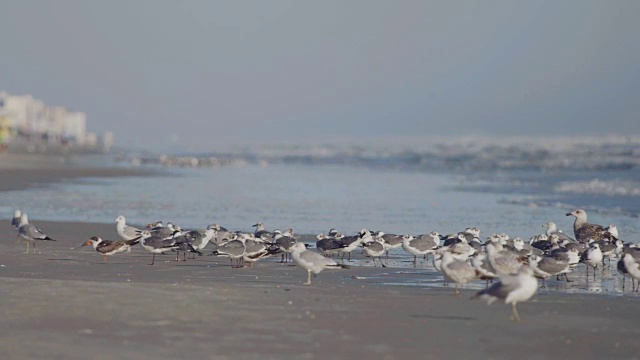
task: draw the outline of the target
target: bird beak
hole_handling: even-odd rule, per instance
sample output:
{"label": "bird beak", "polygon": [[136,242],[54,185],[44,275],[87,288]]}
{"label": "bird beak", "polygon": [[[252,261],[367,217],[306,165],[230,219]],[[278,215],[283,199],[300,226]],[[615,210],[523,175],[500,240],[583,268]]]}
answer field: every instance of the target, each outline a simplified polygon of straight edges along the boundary
{"label": "bird beak", "polygon": [[91,244],[91,242],[92,241],[88,240],[82,244],[81,247],[83,247]]}
{"label": "bird beak", "polygon": [[565,216],[571,216],[574,214],[570,212],[565,214],[567,215]]}

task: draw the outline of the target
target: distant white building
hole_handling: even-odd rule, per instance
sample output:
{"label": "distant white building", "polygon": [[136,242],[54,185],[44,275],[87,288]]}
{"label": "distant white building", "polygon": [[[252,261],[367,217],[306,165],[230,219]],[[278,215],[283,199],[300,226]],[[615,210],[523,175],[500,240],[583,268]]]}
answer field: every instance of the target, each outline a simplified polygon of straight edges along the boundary
{"label": "distant white building", "polygon": [[35,99],[30,95],[11,95],[4,91],[0,91],[0,117],[10,127],[12,136],[21,136],[28,139],[35,138],[45,138],[49,141],[63,141],[83,145],[87,143],[91,143],[93,139],[87,139],[86,125],[87,117],[84,112],[71,112],[60,106],[46,106],[42,101]]}

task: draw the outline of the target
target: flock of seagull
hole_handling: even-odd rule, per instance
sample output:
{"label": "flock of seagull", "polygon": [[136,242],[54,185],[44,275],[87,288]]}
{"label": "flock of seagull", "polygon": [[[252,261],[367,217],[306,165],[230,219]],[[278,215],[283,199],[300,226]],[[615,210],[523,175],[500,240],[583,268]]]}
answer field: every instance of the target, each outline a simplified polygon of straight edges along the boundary
{"label": "flock of seagull", "polygon": [[[119,240],[105,240],[97,236],[88,239],[82,246],[91,246],[107,261],[107,256],[129,251],[137,244],[153,255],[150,265],[155,264],[155,255],[174,251],[178,262],[181,251],[185,262],[187,255],[203,254],[204,248],[211,243],[212,255],[227,256],[233,268],[249,266],[260,259],[280,254],[282,263],[291,260],[307,271],[307,280],[304,284],[311,284],[311,274],[316,275],[325,269],[348,268],[344,263],[344,257],[350,260],[352,252],[359,248],[376,264],[376,258],[385,267],[382,257],[392,249],[401,248],[413,257],[414,268],[419,256],[425,259],[430,255],[435,269],[442,274],[445,283],[455,283],[457,296],[468,282],[486,280],[486,288],[472,297],[484,299],[490,304],[499,299],[512,306],[511,320],[521,321],[515,305],[530,299],[538,289],[538,279],[542,280],[541,287],[545,287],[545,279],[555,276],[558,281],[561,276],[569,283],[568,273],[581,264],[587,267],[586,278],[589,282],[589,268],[593,268],[594,281],[598,267],[605,267],[605,258],[618,257],[617,269],[623,276],[623,291],[625,278],[630,276],[634,292],[640,287],[640,249],[619,239],[616,225],[603,226],[587,222],[587,213],[579,208],[565,215],[575,217],[573,238],[558,229],[554,222],[545,223],[546,232],[534,236],[527,242],[518,237],[511,239],[505,234],[492,234],[482,243],[479,228],[469,228],[457,233],[444,235],[434,232],[417,236],[388,234],[363,229],[354,236],[345,236],[334,229],[317,235],[316,252],[308,249],[311,245],[298,241],[292,229],[267,231],[263,223],[256,223],[254,233],[230,231],[217,224],[211,224],[204,230],[184,230],[170,222],[165,225],[161,222],[152,223],[141,229],[126,224],[125,216],[118,216],[115,220]],[[36,241],[55,241],[34,225],[30,224],[26,213],[16,209],[11,222],[27,245],[26,253],[35,252]],[[339,262],[333,259],[339,255]]]}

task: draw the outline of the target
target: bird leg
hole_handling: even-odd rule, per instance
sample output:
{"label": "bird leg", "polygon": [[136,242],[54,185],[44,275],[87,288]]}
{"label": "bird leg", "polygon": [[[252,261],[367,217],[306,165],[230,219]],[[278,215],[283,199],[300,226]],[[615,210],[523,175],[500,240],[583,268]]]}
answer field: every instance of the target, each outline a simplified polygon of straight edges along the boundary
{"label": "bird leg", "polygon": [[418,256],[414,255],[413,265],[415,269],[416,267],[417,261],[417,257]]}
{"label": "bird leg", "polygon": [[28,254],[29,252],[29,242],[28,240],[24,242],[26,242],[26,250],[25,254]]}
{"label": "bird leg", "polygon": [[107,255],[103,255],[103,262],[105,262],[106,264],[107,260]]}
{"label": "bird leg", "polygon": [[542,278],[542,285],[540,287],[541,289],[546,288],[545,282],[545,278],[543,276]]}
{"label": "bird leg", "polygon": [[308,270],[308,278],[306,283],[303,284],[307,285],[310,285],[311,283],[311,272],[312,271]]}
{"label": "bird leg", "polygon": [[512,315],[510,319],[510,320],[520,322],[521,320],[517,311],[516,306],[516,302],[512,303]]}
{"label": "bird leg", "polygon": [[155,253],[153,253],[152,262],[152,263],[148,265],[154,265],[155,257]]}
{"label": "bird leg", "polygon": [[386,266],[382,261],[380,257],[377,258],[379,259],[381,264],[383,268],[386,268]]}

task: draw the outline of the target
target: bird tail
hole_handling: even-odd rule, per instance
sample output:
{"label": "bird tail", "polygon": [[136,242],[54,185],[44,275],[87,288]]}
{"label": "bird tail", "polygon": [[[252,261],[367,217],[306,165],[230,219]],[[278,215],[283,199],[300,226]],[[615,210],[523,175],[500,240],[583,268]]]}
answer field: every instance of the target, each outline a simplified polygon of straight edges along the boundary
{"label": "bird tail", "polygon": [[342,264],[337,264],[333,265],[330,265],[336,268],[340,268],[349,269],[350,267],[350,266]]}
{"label": "bird tail", "polygon": [[200,255],[203,255],[203,253],[197,250],[190,244],[189,243],[185,243],[187,246],[189,250],[189,252],[196,253]]}
{"label": "bird tail", "polygon": [[47,236],[42,240],[51,241],[56,241],[56,240],[51,238],[48,236]]}
{"label": "bird tail", "polygon": [[136,245],[140,242],[142,235],[131,240],[125,241],[126,244],[130,246],[132,246]]}

